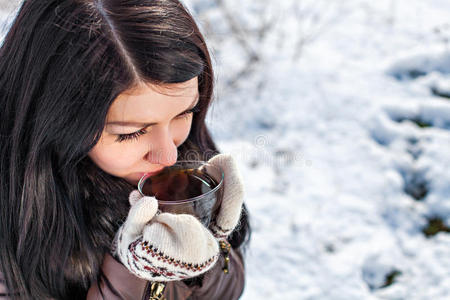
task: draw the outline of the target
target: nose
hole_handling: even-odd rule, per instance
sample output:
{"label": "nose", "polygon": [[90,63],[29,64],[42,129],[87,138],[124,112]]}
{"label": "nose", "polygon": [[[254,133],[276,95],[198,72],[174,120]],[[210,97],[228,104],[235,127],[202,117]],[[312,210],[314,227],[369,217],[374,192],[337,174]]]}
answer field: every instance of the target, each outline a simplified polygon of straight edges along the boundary
{"label": "nose", "polygon": [[165,129],[161,129],[159,132],[155,132],[151,140],[148,145],[148,151],[145,158],[148,161],[153,164],[158,164],[164,166],[170,166],[176,163],[177,159],[177,147],[171,134],[169,130]]}

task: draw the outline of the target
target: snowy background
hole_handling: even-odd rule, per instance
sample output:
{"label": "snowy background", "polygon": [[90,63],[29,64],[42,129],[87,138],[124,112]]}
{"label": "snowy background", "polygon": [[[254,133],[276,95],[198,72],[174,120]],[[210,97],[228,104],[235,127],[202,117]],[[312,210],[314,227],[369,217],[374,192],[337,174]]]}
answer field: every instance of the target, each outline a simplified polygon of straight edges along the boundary
{"label": "snowy background", "polygon": [[[221,150],[233,154],[238,161],[245,180],[247,204],[250,210],[253,235],[247,254],[247,285],[242,299],[450,299],[450,106],[450,0],[258,0],[185,0],[186,4],[199,22],[213,53],[217,78],[216,101],[208,118],[208,123]],[[0,15],[5,25],[11,18],[11,8],[7,8]]]}

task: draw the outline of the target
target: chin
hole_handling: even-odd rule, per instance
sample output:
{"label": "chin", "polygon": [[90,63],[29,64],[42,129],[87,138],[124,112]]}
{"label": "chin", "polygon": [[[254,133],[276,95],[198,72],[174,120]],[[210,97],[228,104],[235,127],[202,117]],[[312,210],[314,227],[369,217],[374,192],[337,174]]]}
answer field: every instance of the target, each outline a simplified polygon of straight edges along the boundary
{"label": "chin", "polygon": [[125,180],[136,187],[137,187],[139,180],[140,179],[135,180],[137,179],[130,179],[124,178]]}

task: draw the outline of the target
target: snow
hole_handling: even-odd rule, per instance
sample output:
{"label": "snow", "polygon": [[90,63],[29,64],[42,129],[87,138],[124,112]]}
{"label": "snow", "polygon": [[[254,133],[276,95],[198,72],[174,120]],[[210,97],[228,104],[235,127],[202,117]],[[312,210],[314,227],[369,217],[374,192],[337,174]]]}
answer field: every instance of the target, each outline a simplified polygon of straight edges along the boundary
{"label": "snow", "polygon": [[[250,211],[253,236],[247,258],[247,284],[243,299],[450,299],[450,234],[443,232],[428,238],[422,231],[431,217],[439,217],[450,226],[450,171],[450,99],[434,96],[430,88],[449,91],[450,55],[449,38],[450,2],[446,1],[260,1],[227,1],[227,8],[247,32],[246,37],[261,59],[247,75],[233,79],[245,66],[249,53],[232,33],[220,8],[213,5],[206,7],[191,5],[202,1],[188,1],[201,23],[210,24],[208,40],[213,46],[218,73],[217,100],[209,118],[209,124],[222,151],[230,153],[238,160],[247,186],[246,201]],[[278,14],[276,22],[261,41],[253,33],[260,20],[269,19]],[[302,35],[309,35],[296,59],[295,48]],[[266,18],[260,10],[262,5],[268,5]],[[393,283],[387,284],[389,275],[393,275]],[[426,193],[419,201],[411,195],[419,196]],[[320,20],[314,23],[314,16]]]}
{"label": "snow", "polygon": [[[208,124],[221,150],[235,156],[245,181],[246,203],[250,212],[253,235],[246,257],[247,281],[243,299],[450,299],[450,233],[444,231],[428,238],[422,231],[430,218],[439,217],[450,227],[450,99],[432,94],[433,87],[442,93],[450,91],[450,2],[446,0],[418,0],[266,1],[232,0],[222,1],[239,30],[234,32],[224,11],[215,1],[185,0],[186,4],[198,20],[212,50],[217,78],[216,99],[208,118]],[[265,31],[260,29],[263,23],[270,24]],[[388,276],[394,274],[393,282],[388,284]],[[252,55],[259,59],[249,64]]]}

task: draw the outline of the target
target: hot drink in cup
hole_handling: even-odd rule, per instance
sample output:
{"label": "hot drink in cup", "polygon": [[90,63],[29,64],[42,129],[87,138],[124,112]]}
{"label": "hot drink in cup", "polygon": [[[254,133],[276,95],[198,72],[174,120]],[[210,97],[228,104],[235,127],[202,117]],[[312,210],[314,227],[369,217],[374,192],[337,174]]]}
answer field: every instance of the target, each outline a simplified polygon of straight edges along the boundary
{"label": "hot drink in cup", "polygon": [[224,174],[220,168],[203,161],[179,161],[175,165],[165,168],[157,174],[152,176],[144,175],[138,183],[138,188],[141,194],[145,196],[154,196],[158,201],[158,207],[163,212],[178,214],[189,214],[196,217],[207,227],[211,221],[217,214],[222,199]]}

